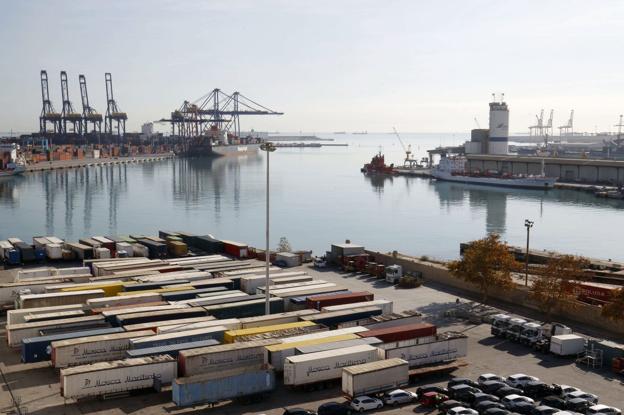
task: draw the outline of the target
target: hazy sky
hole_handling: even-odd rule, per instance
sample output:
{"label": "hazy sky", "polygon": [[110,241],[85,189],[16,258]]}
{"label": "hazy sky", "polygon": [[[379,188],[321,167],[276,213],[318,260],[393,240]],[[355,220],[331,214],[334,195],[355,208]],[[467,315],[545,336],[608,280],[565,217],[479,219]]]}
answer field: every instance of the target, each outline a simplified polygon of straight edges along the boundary
{"label": "hazy sky", "polygon": [[51,81],[50,95],[57,110],[61,108],[59,72],[66,69],[70,78],[70,96],[76,107],[80,106],[78,74],[86,75],[92,105],[103,113],[105,109],[104,72],[112,72],[116,97],[121,108],[129,114],[129,130],[137,130],[142,123],[166,116],[186,99],[195,100],[217,86],[228,93],[237,90],[267,106],[286,113],[280,117],[250,117],[243,120],[243,129],[291,131],[390,131],[393,125],[403,132],[463,132],[475,127],[474,117],[487,126],[487,105],[491,92],[504,92],[511,111],[511,132],[525,131],[541,108],[555,108],[555,125],[565,124],[571,108],[575,108],[576,131],[612,130],[624,108],[624,56],[621,43],[624,38],[624,1],[540,1],[468,0],[446,1],[389,0],[367,1],[277,1],[155,1],[24,1],[2,0],[0,15],[0,110],[0,131],[29,131],[37,129],[41,104],[39,71],[46,68]]}

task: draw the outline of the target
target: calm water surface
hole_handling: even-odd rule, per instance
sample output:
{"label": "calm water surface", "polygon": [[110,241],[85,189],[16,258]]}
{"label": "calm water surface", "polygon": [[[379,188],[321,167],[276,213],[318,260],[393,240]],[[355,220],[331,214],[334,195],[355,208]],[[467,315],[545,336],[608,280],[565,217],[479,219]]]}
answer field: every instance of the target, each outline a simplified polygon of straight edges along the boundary
{"label": "calm water surface", "polygon": [[[395,249],[411,254],[447,258],[457,257],[460,242],[484,236],[488,232],[499,232],[508,243],[524,245],[526,236],[524,218],[535,221],[531,236],[532,247],[623,260],[624,202],[598,199],[586,193],[558,190],[547,191],[513,190],[438,182],[417,178],[371,178],[363,176],[358,169],[382,147],[388,162],[400,162],[405,155],[394,135],[370,134],[366,135],[320,135],[348,143],[349,147],[328,147],[317,149],[280,149],[271,155],[271,189],[272,245],[276,246],[280,236],[286,236],[295,248],[325,252],[331,242],[340,242],[347,238],[373,249],[388,251]],[[237,158],[205,159],[180,159],[136,165],[111,166],[27,174],[23,177],[0,180],[0,239],[15,236],[29,241],[33,235],[54,235],[72,240],[89,235],[156,234],[159,229],[184,230],[200,234],[210,233],[220,238],[244,241],[256,246],[264,246],[265,161],[263,154]],[[458,144],[466,138],[460,135],[412,134],[402,136],[420,159],[427,149],[440,145]]]}

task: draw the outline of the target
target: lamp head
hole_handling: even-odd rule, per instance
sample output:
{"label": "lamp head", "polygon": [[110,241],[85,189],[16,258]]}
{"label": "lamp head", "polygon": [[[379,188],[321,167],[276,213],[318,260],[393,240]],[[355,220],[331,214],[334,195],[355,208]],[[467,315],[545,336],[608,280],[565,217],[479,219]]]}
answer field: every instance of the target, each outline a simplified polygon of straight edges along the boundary
{"label": "lamp head", "polygon": [[262,144],[261,143],[260,149],[264,151],[270,152],[274,152],[277,149],[275,145],[271,142],[266,142]]}

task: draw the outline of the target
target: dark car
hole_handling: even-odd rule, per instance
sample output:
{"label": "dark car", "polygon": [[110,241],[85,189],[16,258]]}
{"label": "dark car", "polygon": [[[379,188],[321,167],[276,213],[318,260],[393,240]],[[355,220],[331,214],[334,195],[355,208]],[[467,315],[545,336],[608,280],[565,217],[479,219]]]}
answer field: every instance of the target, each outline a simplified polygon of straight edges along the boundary
{"label": "dark car", "polygon": [[507,386],[500,388],[495,391],[494,394],[500,398],[502,398],[508,395],[516,394],[517,395],[523,395],[523,391],[517,388],[515,388],[510,386]]}
{"label": "dark car", "polygon": [[528,402],[519,402],[514,405],[514,412],[524,415],[528,415],[531,414],[532,410],[534,409],[534,405],[532,403]]}
{"label": "dark car", "polygon": [[285,408],[283,415],[316,415],[318,414],[314,411],[301,408]]}
{"label": "dark car", "polygon": [[470,379],[466,378],[462,378],[456,377],[457,378],[452,378],[448,383],[446,387],[450,389],[453,385],[454,386],[462,384],[468,385],[472,387],[478,388],[481,386],[476,382],[475,382]]}
{"label": "dark car", "polygon": [[428,385],[417,388],[416,392],[419,397],[420,397],[425,393],[430,392],[434,392],[446,395],[448,396],[449,392],[446,388],[439,386],[431,385]]}
{"label": "dark car", "polygon": [[473,400],[471,404],[473,408],[479,403],[482,402],[486,401],[499,402],[499,398],[493,395],[486,393],[481,392],[483,393],[476,393]]}
{"label": "dark car", "polygon": [[570,411],[581,413],[585,413],[593,404],[586,400],[582,398],[574,398],[565,402],[565,410]]}
{"label": "dark car", "polygon": [[507,387],[509,386],[505,383],[500,381],[492,380],[491,381],[487,381],[481,384],[480,387],[481,390],[486,393],[493,393],[499,389],[503,387]]}
{"label": "dark car", "polygon": [[508,415],[511,413],[510,412],[504,409],[496,408],[489,408],[491,409],[487,409],[482,415]]}
{"label": "dark car", "polygon": [[493,401],[483,401],[478,404],[474,406],[474,409],[478,411],[481,414],[485,413],[488,409],[497,408],[501,409],[505,409],[504,405],[499,402]]}
{"label": "dark car", "polygon": [[354,413],[353,409],[346,405],[336,402],[328,402],[319,406],[317,412],[318,415],[351,415]]}
{"label": "dark car", "polygon": [[549,395],[551,396],[544,397],[541,402],[541,405],[543,405],[547,406],[561,410],[565,410],[565,402],[561,397],[553,395]]}
{"label": "dark car", "polygon": [[445,413],[449,410],[456,407],[464,406],[465,404],[456,400],[448,400],[439,404],[437,408],[440,412]]}
{"label": "dark car", "polygon": [[466,384],[461,384],[453,386],[449,389],[449,396],[453,399],[468,403],[472,402],[476,393],[481,393],[480,389],[470,386]]}
{"label": "dark car", "polygon": [[539,381],[530,381],[522,388],[524,391],[524,396],[530,397],[534,399],[538,399],[546,396],[554,394],[555,392],[553,387],[543,382]]}
{"label": "dark car", "polygon": [[559,409],[544,405],[539,405],[541,406],[534,407],[531,413],[531,415],[551,415],[557,412],[559,412]]}

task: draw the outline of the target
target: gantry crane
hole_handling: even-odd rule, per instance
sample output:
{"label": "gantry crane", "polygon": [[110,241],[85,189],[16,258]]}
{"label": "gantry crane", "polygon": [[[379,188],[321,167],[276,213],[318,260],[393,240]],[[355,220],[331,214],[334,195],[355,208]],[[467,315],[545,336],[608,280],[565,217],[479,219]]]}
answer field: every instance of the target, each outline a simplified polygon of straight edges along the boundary
{"label": "gantry crane", "polygon": [[103,119],[102,114],[98,113],[94,108],[90,106],[89,101],[86,80],[85,76],[81,73],[79,76],[80,89],[81,93],[82,109],[83,133],[88,134],[89,132],[89,124],[93,125],[91,132],[99,134],[101,133],[101,124]]}
{"label": "gantry crane", "polygon": [[539,116],[537,114],[536,116],[537,124],[529,127],[530,135],[542,136],[544,131],[543,118],[544,114],[544,110],[542,109]]}
{"label": "gantry crane", "polygon": [[411,158],[412,154],[411,148],[411,144],[406,147],[401,137],[395,127],[393,127],[394,134],[395,134],[399,141],[404,151],[406,156],[404,160],[404,167],[411,168],[417,167],[419,164],[417,160]]}
{"label": "gantry crane", "polygon": [[41,80],[42,102],[42,110],[40,116],[40,134],[44,135],[48,134],[47,126],[48,122],[52,124],[52,132],[55,134],[59,134],[63,131],[62,124],[62,114],[55,111],[53,106],[49,97],[48,78],[46,70],[41,70],[40,75]]}
{"label": "gantry crane", "polygon": [[[61,71],[60,75],[61,81],[61,88],[63,104],[62,114],[63,128],[63,133],[66,134],[72,133],[77,134],[82,134],[82,114],[76,112],[69,98],[68,81],[66,71]],[[68,124],[72,127],[71,132],[68,128]]]}
{"label": "gantry crane", "polygon": [[116,135],[120,140],[125,134],[125,126],[127,118],[128,118],[126,113],[120,111],[114,98],[113,92],[112,77],[111,73],[106,73],[105,76],[107,103],[107,108],[105,118],[105,133],[109,135],[113,135],[113,122],[116,126]]}
{"label": "gantry crane", "polygon": [[572,109],[570,113],[570,117],[566,125],[560,126],[558,128],[560,131],[560,136],[563,135],[573,135],[573,127],[574,109]]}

